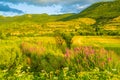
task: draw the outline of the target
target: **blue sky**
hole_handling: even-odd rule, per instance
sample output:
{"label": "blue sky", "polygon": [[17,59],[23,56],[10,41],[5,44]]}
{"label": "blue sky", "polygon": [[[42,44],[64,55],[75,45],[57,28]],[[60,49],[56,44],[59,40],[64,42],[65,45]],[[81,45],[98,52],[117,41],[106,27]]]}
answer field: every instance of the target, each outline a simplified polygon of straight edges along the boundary
{"label": "blue sky", "polygon": [[57,14],[72,13],[78,13],[84,9],[89,6],[93,3],[100,1],[109,1],[107,0],[0,0],[0,15],[9,16],[19,15],[26,14],[39,14],[46,13],[51,15],[52,14]]}

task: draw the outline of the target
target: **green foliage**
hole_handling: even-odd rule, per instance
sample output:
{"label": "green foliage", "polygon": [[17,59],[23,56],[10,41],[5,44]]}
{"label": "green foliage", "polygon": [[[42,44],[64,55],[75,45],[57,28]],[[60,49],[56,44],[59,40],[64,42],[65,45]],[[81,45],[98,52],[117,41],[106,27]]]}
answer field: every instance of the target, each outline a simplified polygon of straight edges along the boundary
{"label": "green foliage", "polygon": [[73,17],[76,17],[74,18],[81,17],[90,17],[98,19],[103,18],[101,19],[105,18],[109,18],[107,19],[113,18],[119,16],[119,13],[120,9],[119,11],[120,5],[119,7],[119,2],[112,1],[110,2],[100,2],[92,4],[92,5],[84,10],[80,13]]}
{"label": "green foliage", "polygon": [[21,16],[7,17],[0,17],[1,18],[0,23],[1,24],[5,23],[18,22],[18,23],[25,22],[27,23],[28,22],[43,23],[50,22],[57,21],[61,19],[69,16],[73,15],[75,14],[67,14],[55,15],[41,14],[26,14]]}
{"label": "green foliage", "polygon": [[[73,50],[74,49],[68,49],[66,50],[66,54],[63,56],[58,56],[53,54],[55,53],[45,53],[41,55],[40,55],[33,53],[29,53],[32,55],[30,56],[26,55],[27,51],[24,51],[23,54],[27,56],[23,58],[30,57],[31,61],[31,62],[26,69],[24,65],[17,65],[15,69],[11,71],[7,70],[7,67],[5,70],[1,70],[0,73],[0,79],[15,80],[17,79],[22,80],[26,79],[29,80],[33,79],[31,80],[47,79],[56,80],[61,79],[59,80],[70,79],[93,79],[97,80],[102,79],[106,80],[111,79],[120,79],[119,72],[120,67],[119,66],[119,61],[117,65],[116,63],[117,57],[111,52],[108,53],[105,49],[98,49],[96,50],[91,47],[78,47]],[[28,47],[27,46],[25,50],[27,50]],[[23,46],[20,48],[23,49]],[[113,58],[116,57],[116,59]],[[18,60],[17,58],[16,62]],[[24,67],[25,69],[25,70],[23,69]],[[31,46],[33,46],[32,44]],[[103,63],[104,61],[104,65]]]}
{"label": "green foliage", "polygon": [[19,49],[20,48],[13,48],[5,47],[7,48],[0,49],[0,59],[1,57],[0,65],[0,69],[4,69],[2,70],[6,69],[10,70],[16,67],[16,65],[17,67],[21,60],[21,55],[22,55]]}
{"label": "green foliage", "polygon": [[74,35],[75,34],[69,33],[62,33],[61,36],[65,41],[68,48],[70,49],[72,44],[72,39]]}
{"label": "green foliage", "polygon": [[56,30],[55,32],[54,30],[54,35],[57,47],[61,49],[63,53],[65,52],[65,48],[66,48],[64,39],[62,37],[60,31]]}
{"label": "green foliage", "polygon": [[88,7],[78,14],[70,16],[67,17],[62,19],[63,21],[67,21],[73,19],[82,18],[80,17],[85,18],[92,18],[96,19],[96,23],[95,26],[102,25],[106,24],[107,22],[114,18],[119,16],[120,12],[120,5],[119,7],[120,1],[118,0],[117,1],[113,1],[99,2],[93,4]]}
{"label": "green foliage", "polygon": [[[55,35],[56,42],[59,47],[59,49],[60,47],[64,54],[65,50],[65,49],[67,47],[68,48],[70,49],[72,44],[72,39],[74,35],[75,34],[69,33],[61,33],[58,31],[57,31],[54,33]],[[64,41],[66,44],[66,46],[66,47],[65,47]]]}
{"label": "green foliage", "polygon": [[99,31],[95,31],[94,27],[90,25],[83,24],[79,25],[81,26],[78,30],[77,28],[77,33],[79,33],[79,35],[85,35],[83,36],[92,35],[97,35],[95,34]]}
{"label": "green foliage", "polygon": [[[71,64],[69,65],[71,70],[75,69],[75,71],[90,71],[90,70],[95,68],[96,67],[97,67],[101,70],[99,71],[104,71],[105,69],[110,70],[112,70],[114,68],[119,68],[115,66],[119,66],[119,61],[118,63],[113,61],[117,61],[115,60],[120,58],[117,58],[117,55],[116,54],[115,56],[113,52],[109,52],[104,49],[96,50],[90,47],[78,47],[80,48],[75,48],[74,51],[68,50],[67,50],[65,55],[67,60],[68,60],[68,64]],[[113,58],[115,58],[116,56],[116,59]]]}
{"label": "green foliage", "polygon": [[[119,25],[120,20],[119,17],[118,17],[120,13],[120,5],[119,7],[120,2],[117,0],[118,1],[106,2],[102,2],[96,3],[92,5],[78,14],[66,14],[58,15],[36,14],[28,14],[20,16],[8,17],[6,17],[0,16],[0,80],[56,80],[87,80],[91,79],[96,80],[110,80],[108,79],[119,80],[120,78],[120,57],[118,56],[120,52],[119,42],[120,28],[119,30],[120,24]],[[74,34],[85,35],[87,36],[83,36],[79,38],[81,39],[77,38],[73,39]],[[113,38],[107,39],[110,38],[106,36],[102,37],[94,36],[97,35],[109,35]],[[94,35],[91,40],[88,36],[89,35]],[[84,45],[88,45],[95,46],[95,48],[91,47]],[[54,36],[53,40],[49,36]],[[73,42],[76,42],[76,45],[74,46]],[[102,46],[106,49],[102,48],[102,49],[97,47],[103,47]],[[38,36],[46,36],[48,37],[40,37]],[[83,18],[78,18],[80,17],[85,17]],[[115,36],[118,35],[117,37],[113,37],[114,36]],[[112,52],[115,51],[116,53]],[[80,45],[81,47],[78,46]]]}
{"label": "green foliage", "polygon": [[[27,43],[23,43],[21,46],[21,49],[22,51],[26,57],[28,66],[32,67],[31,68],[31,71],[40,72],[38,71],[44,70],[48,72],[57,70],[61,70],[62,68],[66,66],[69,67],[70,70],[73,70],[77,72],[82,71],[89,71],[95,68],[96,67],[97,67],[101,70],[99,71],[110,70],[110,71],[115,68],[116,69],[120,69],[119,64],[118,66],[119,62],[119,57],[116,56],[118,55],[116,55],[111,51],[107,51],[104,49],[95,49],[91,47],[80,47],[72,49],[66,49],[66,51],[63,57],[61,54],[61,56],[55,55],[53,51],[49,51],[49,49],[44,49],[44,50],[40,48],[41,45],[40,44],[38,49],[37,47],[38,45],[38,43],[36,47],[34,43],[33,45]],[[115,61],[117,60],[118,62]]]}
{"label": "green foliage", "polygon": [[65,62],[63,57],[58,55],[59,56],[55,56],[53,52],[47,50],[46,52],[46,50],[42,45],[36,44],[37,45],[33,44],[23,43],[21,45],[21,49],[23,53],[26,57],[27,63],[31,68],[31,71],[40,72],[38,71],[44,70],[48,72],[53,71],[59,69],[61,69],[63,66],[64,68]]}
{"label": "green foliage", "polygon": [[[55,41],[54,43],[54,38],[52,39],[48,37],[10,37],[6,39],[2,39],[0,42],[0,60],[1,58],[0,65],[0,79],[3,80],[17,80],[15,79],[22,80],[40,80],[38,79],[43,80],[47,79],[56,80],[73,79],[77,80],[76,79],[80,80],[83,79],[93,79],[97,80],[102,79],[106,80],[109,79],[120,79],[119,73],[120,69],[119,60],[119,56],[115,53],[111,51],[108,51],[104,49],[100,49],[97,47],[95,48],[87,46],[85,47],[75,47],[71,46],[71,48],[68,48],[64,47],[65,51],[66,52],[63,52],[57,47]],[[112,44],[110,45],[114,47],[112,48],[107,48],[107,46],[106,45],[106,49],[111,50],[116,50],[119,54],[119,48],[118,49],[114,48],[117,46],[113,46],[117,44],[118,46],[119,47],[119,44],[116,43],[116,44]],[[119,39],[119,35],[118,37],[113,37],[110,40],[110,42],[118,42],[115,40],[116,41],[111,41],[111,40],[115,39]],[[85,40],[84,38],[84,41],[88,40],[89,38],[87,35]],[[89,44],[92,43],[93,45],[93,43],[90,38],[90,42],[88,42]],[[101,39],[105,38],[109,39],[109,37],[102,37]],[[99,40],[99,36],[98,38],[97,36],[97,40]],[[102,61],[106,63],[102,64]],[[82,40],[83,37],[79,38]],[[102,44],[102,43],[100,44],[105,45],[104,43]],[[94,37],[93,37],[91,38],[96,38]],[[79,40],[78,37],[77,40]],[[95,43],[100,43],[98,42],[97,42]],[[108,45],[109,47],[111,46],[109,45]],[[94,52],[94,54],[91,53]],[[74,40],[73,38],[72,41]],[[100,66],[103,65],[105,66]],[[20,45],[20,49],[19,47]]]}
{"label": "green foliage", "polygon": [[[60,31],[55,31],[54,34],[56,42],[58,46],[63,52],[64,53],[65,52],[65,48],[67,47],[68,48],[70,49],[72,44],[72,39],[74,35],[75,34],[69,33],[63,33],[61,32],[60,34]],[[65,41],[66,45],[66,47],[65,46],[64,43]]]}
{"label": "green foliage", "polygon": [[4,33],[0,33],[0,39],[6,39],[6,35]]}
{"label": "green foliage", "polygon": [[25,73],[13,74],[13,76],[8,76],[7,78],[3,76],[7,73],[3,72],[0,72],[0,76],[1,74],[0,79],[3,80],[7,80],[5,79],[9,80],[13,79],[11,80],[26,80],[24,79],[29,80],[47,80],[45,79],[52,80],[63,80],[67,79],[70,80],[70,79],[74,80],[78,79],[76,80],[87,80],[89,79],[98,80],[102,79],[101,80],[105,79],[104,80],[114,79],[112,80],[119,80],[120,78],[119,74],[115,74],[114,71],[115,73],[114,69],[112,73],[112,70],[111,72],[106,70],[101,72],[100,70],[99,72],[99,68],[95,68],[93,71],[87,72],[80,72],[76,73],[72,72],[69,71],[69,68],[66,67],[61,70],[57,70],[53,72],[54,71],[49,72],[49,73],[43,70],[44,71],[33,73]]}
{"label": "green foliage", "polygon": [[32,58],[32,62],[34,63],[31,63],[31,67],[33,71],[37,71],[38,72],[42,70],[44,70],[48,72],[62,69],[65,65],[65,61],[63,57],[59,56],[56,56],[51,53],[47,53],[45,54],[40,56],[39,58],[35,59]]}

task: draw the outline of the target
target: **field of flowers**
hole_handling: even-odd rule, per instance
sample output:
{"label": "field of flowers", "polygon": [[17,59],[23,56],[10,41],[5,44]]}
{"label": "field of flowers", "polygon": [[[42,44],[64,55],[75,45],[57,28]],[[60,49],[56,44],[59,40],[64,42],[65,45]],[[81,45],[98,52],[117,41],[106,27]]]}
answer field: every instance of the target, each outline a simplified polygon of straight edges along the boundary
{"label": "field of flowers", "polygon": [[[74,36],[73,38],[69,38],[69,40],[64,39],[59,37],[11,37],[4,39],[0,39],[0,67],[0,79],[3,80],[119,80],[120,78],[120,58],[118,55],[120,52],[120,46],[119,37],[105,36]],[[70,45],[66,44],[70,43]],[[68,41],[71,40],[71,42]]]}

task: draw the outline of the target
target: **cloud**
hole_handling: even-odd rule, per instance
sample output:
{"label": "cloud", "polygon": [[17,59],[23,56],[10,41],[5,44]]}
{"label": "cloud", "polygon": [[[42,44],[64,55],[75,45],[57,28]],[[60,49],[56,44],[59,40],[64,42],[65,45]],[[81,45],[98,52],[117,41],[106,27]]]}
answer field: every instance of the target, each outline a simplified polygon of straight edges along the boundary
{"label": "cloud", "polygon": [[[1,2],[9,2],[9,3],[13,3],[16,4],[16,3],[28,3],[29,4],[41,5],[41,6],[52,5],[55,4],[58,5],[59,3],[60,5],[72,5],[72,4],[88,4],[88,3],[92,3],[97,1],[106,1],[106,0],[1,0]],[[108,1],[108,0],[107,1]]]}
{"label": "cloud", "polygon": [[83,5],[77,4],[75,4],[68,7],[69,6],[63,6],[62,10],[61,8],[61,12],[67,13],[65,12],[73,13],[77,13],[89,6],[91,5],[89,4]]}
{"label": "cloud", "polygon": [[23,13],[23,11],[17,9],[11,8],[7,5],[0,4],[0,11],[5,12],[10,12],[19,13]]}
{"label": "cloud", "polygon": [[42,14],[40,13],[54,14],[69,13],[77,13],[81,11],[93,3],[100,1],[109,1],[107,0],[0,0],[0,11],[4,12],[8,12],[3,14],[7,14],[8,16],[9,12],[16,13],[20,14],[24,12],[24,14]]}
{"label": "cloud", "polygon": [[89,4],[85,4],[87,5],[76,5],[78,10],[84,9],[85,8],[91,5]]}
{"label": "cloud", "polygon": [[20,3],[16,5],[16,4],[9,3],[5,4],[9,6],[12,8],[14,8],[22,11],[26,14],[39,14],[43,13],[52,14],[60,14],[62,6],[61,5],[57,5],[45,6],[40,6],[32,5],[24,3]]}

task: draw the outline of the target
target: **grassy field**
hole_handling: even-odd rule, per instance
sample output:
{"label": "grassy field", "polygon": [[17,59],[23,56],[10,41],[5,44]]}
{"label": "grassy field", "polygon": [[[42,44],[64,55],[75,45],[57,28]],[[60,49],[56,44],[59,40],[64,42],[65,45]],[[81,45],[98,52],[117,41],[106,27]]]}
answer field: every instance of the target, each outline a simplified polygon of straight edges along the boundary
{"label": "grassy field", "polygon": [[[98,47],[102,47],[107,48],[105,47],[114,48],[118,48],[119,50],[120,46],[120,37],[118,36],[74,36],[72,40],[72,45],[75,46],[75,45],[78,46],[91,46]],[[10,46],[17,45],[19,48],[19,45],[23,42],[40,42],[44,44],[50,44],[48,43],[52,44],[56,44],[55,39],[54,37],[20,37],[22,38],[16,37],[9,37],[9,38],[2,40],[1,38],[0,43],[1,44],[0,47],[8,46],[12,47]]]}
{"label": "grassy field", "polygon": [[111,50],[109,49],[113,50],[119,54],[120,53],[119,49],[120,51],[120,37],[114,36],[77,36],[72,39],[74,40],[73,44],[79,45],[83,45],[84,47],[84,45],[98,47],[103,47],[109,50]]}
{"label": "grassy field", "polygon": [[[116,36],[74,36],[71,41],[72,41],[71,49],[67,48],[66,44],[58,45],[55,39],[55,37],[49,37],[43,36],[45,37],[9,37],[5,39],[1,39],[0,42],[0,60],[1,58],[0,65],[0,79],[3,80],[25,80],[23,79],[30,80],[44,80],[48,79],[53,80],[67,80],[71,79],[71,80],[75,79],[84,80],[90,80],[88,79],[98,80],[102,79],[107,80],[111,79],[114,80],[119,80],[120,78],[119,73],[120,67],[119,63],[120,57],[119,59],[118,53],[120,56],[120,37]],[[95,57],[99,56],[99,58],[98,59]]]}
{"label": "grassy field", "polygon": [[[27,14],[19,16],[15,16],[11,17],[0,16],[0,80],[120,80],[120,14],[119,16],[120,10],[120,1],[116,0],[110,2],[107,0],[109,2],[99,2],[92,5],[87,8],[80,13],[72,14],[71,13],[65,14],[56,15],[40,14]],[[10,7],[5,5],[4,5],[6,7]]]}

